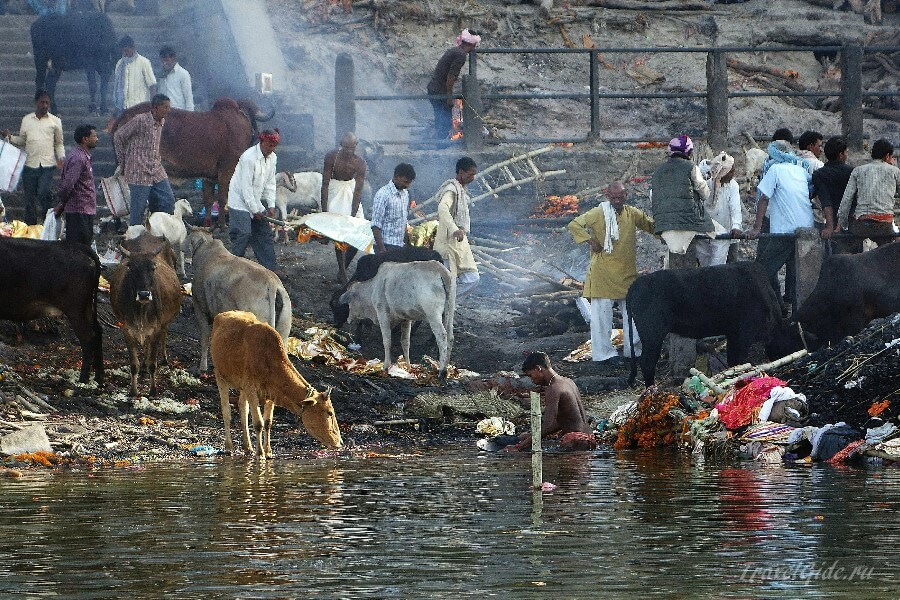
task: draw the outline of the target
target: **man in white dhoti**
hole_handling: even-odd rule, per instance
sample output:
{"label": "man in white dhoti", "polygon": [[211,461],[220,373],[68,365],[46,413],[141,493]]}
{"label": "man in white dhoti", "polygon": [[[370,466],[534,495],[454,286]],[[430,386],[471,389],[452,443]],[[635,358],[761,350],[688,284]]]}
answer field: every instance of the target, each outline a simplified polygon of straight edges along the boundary
{"label": "man in white dhoti", "polygon": [[[322,176],[321,199],[322,211],[354,216],[360,218],[365,218],[361,205],[361,196],[367,168],[365,161],[355,153],[359,140],[354,133],[348,132],[341,138],[340,147],[328,153],[325,158]],[[346,267],[353,259],[357,251],[353,246],[343,250],[335,247],[341,283],[345,285],[348,280]]]}

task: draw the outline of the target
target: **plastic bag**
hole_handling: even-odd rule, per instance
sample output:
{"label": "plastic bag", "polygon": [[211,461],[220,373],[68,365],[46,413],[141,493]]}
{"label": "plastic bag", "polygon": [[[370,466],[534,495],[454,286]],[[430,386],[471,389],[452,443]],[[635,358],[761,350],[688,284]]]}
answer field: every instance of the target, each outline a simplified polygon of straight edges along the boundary
{"label": "plastic bag", "polygon": [[58,241],[62,234],[62,218],[56,216],[52,208],[47,211],[40,239],[52,241]]}

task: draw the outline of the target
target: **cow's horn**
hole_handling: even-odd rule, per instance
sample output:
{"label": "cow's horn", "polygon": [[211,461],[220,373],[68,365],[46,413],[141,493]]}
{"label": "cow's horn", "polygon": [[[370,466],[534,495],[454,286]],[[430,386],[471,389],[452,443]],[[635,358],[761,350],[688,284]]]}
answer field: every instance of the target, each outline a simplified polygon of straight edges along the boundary
{"label": "cow's horn", "polygon": [[130,257],[130,251],[126,250],[120,243],[118,246],[118,250],[121,254],[127,258]]}
{"label": "cow's horn", "polygon": [[275,113],[275,108],[273,108],[268,115],[264,114],[258,109],[254,118],[259,122],[266,122],[270,120],[274,117]]}

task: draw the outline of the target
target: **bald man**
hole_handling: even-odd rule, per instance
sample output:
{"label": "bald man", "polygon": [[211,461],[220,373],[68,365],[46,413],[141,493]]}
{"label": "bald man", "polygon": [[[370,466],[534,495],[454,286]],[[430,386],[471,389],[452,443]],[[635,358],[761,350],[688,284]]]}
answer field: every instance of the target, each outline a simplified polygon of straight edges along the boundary
{"label": "bald man", "polygon": [[[323,212],[330,212],[364,218],[364,214],[361,205],[361,196],[367,168],[365,161],[356,154],[358,139],[354,133],[348,131],[341,139],[339,148],[331,151],[325,157],[322,176],[321,205]],[[341,251],[335,248],[341,283],[346,284],[348,280],[346,268],[358,251],[352,247],[345,251]]]}
{"label": "bald man", "polygon": [[[611,333],[613,314],[613,302],[617,302],[621,309],[624,323],[625,347],[626,356],[630,356],[630,333],[627,323],[628,315],[625,300],[628,289],[637,277],[636,256],[636,231],[640,229],[652,234],[654,230],[654,220],[638,208],[626,205],[627,193],[622,183],[617,181],[609,185],[606,191],[607,201],[577,217],[569,223],[568,228],[576,243],[587,242],[590,249],[590,262],[582,296],[590,302],[590,317],[592,360],[612,366],[622,366],[624,362],[611,342]],[[640,356],[640,341],[635,330],[635,355]]]}

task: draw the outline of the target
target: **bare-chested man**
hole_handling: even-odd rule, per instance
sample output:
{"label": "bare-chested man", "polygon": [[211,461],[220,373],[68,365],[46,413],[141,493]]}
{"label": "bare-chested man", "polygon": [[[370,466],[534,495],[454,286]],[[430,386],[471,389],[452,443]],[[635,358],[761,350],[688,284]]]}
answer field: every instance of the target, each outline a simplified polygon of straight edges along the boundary
{"label": "bare-chested man", "polygon": [[[328,153],[325,158],[322,176],[321,199],[322,211],[365,218],[361,207],[361,196],[367,168],[365,161],[355,154],[359,139],[353,132],[347,132],[341,139],[339,148]],[[351,247],[344,251],[336,250],[340,281],[344,285],[348,280],[346,268],[357,252],[356,248]]]}
{"label": "bare-chested man", "polygon": [[[549,358],[544,352],[533,352],[526,357],[522,367],[522,372],[530,377],[533,383],[544,388],[544,410],[542,418],[541,438],[557,434],[561,436],[573,432],[590,433],[591,429],[581,400],[580,393],[574,381],[555,372],[551,365]],[[530,433],[522,433],[518,443],[507,448],[511,450],[525,450],[530,448],[532,438]]]}

